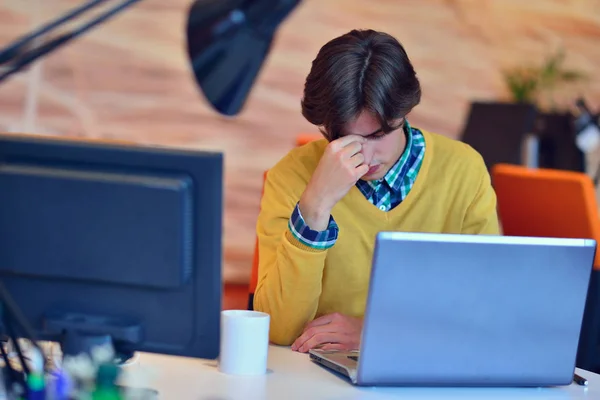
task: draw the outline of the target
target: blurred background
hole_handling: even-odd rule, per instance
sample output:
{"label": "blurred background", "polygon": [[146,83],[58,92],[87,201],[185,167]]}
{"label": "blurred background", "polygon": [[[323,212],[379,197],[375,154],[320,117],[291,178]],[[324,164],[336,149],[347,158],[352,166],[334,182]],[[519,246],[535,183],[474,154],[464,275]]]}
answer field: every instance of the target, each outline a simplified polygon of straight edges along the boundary
{"label": "blurred background", "polygon": [[[423,100],[410,116],[412,125],[454,138],[469,140],[484,154],[486,142],[500,147],[490,133],[497,124],[481,127],[477,113],[502,121],[517,113],[511,121],[519,135],[535,132],[546,138],[554,128],[552,141],[537,141],[533,147],[544,154],[535,161],[539,165],[595,173],[597,156],[592,150],[585,160],[574,141],[577,130],[574,123],[581,109],[574,106],[581,97],[592,110],[600,110],[600,0],[304,0],[278,30],[272,50],[242,112],[234,118],[219,116],[207,103],[194,81],[185,50],[185,26],[190,0],[146,0],[0,85],[0,131],[128,141],[142,144],[225,151],[226,166],[224,240],[224,278],[227,283],[247,284],[250,276],[263,173],[293,147],[299,134],[318,132],[299,113],[304,80],[320,47],[327,41],[354,28],[370,28],[391,33],[405,46],[423,85]],[[82,2],[74,0],[0,0],[0,42],[1,46]],[[522,149],[511,146],[509,161],[523,161]],[[535,118],[527,111],[530,104],[536,106]]]}

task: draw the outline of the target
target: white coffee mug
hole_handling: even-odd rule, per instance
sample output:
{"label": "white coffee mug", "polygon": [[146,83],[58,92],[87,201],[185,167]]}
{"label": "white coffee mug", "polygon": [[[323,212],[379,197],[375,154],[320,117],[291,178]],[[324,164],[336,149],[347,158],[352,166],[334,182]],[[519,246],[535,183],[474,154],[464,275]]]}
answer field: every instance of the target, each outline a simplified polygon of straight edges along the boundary
{"label": "white coffee mug", "polygon": [[266,374],[269,343],[269,335],[270,315],[262,312],[241,310],[226,310],[221,312],[221,334],[219,364],[219,370],[224,373],[235,375],[259,375]]}

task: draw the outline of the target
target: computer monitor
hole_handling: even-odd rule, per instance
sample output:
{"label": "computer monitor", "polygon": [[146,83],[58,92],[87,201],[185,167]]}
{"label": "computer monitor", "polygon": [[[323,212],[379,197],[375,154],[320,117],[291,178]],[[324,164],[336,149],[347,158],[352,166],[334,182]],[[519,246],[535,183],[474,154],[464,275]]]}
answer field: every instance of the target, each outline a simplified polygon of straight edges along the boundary
{"label": "computer monitor", "polygon": [[33,328],[38,339],[61,343],[63,354],[76,354],[89,351],[95,345],[111,342],[116,352],[125,358],[138,351],[214,359],[218,356],[220,335],[222,239],[223,155],[216,152],[184,150],[39,137],[27,135],[0,135],[0,279]]}

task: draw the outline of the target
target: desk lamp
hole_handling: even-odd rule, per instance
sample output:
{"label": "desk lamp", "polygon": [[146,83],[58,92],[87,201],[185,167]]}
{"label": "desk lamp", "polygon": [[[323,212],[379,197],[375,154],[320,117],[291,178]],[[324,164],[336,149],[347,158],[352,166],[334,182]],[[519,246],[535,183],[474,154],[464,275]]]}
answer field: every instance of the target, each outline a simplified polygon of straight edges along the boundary
{"label": "desk lamp", "polygon": [[[219,113],[230,116],[237,114],[241,109],[268,53],[277,27],[302,0],[195,0],[190,7],[187,24],[187,53],[197,83],[209,102]],[[12,42],[0,50],[0,83],[29,65],[108,20],[141,0],[90,0]],[[31,327],[0,281],[0,331],[12,337],[24,371],[28,374],[26,363],[16,337],[27,338],[40,352]],[[65,24],[81,17],[90,11],[113,2],[112,8],[108,8],[75,28],[64,28]],[[9,367],[9,361],[1,344],[0,349],[5,362]],[[15,371],[10,380],[22,385]]]}
{"label": "desk lamp", "polygon": [[[187,52],[196,81],[210,103],[218,112],[229,116],[237,114],[241,109],[268,53],[275,33],[279,25],[302,0],[195,0],[190,7],[187,24]],[[48,23],[19,38],[0,51],[0,83],[13,74],[20,71],[33,62],[75,39],[141,0],[90,0]],[[116,3],[112,7],[77,27],[70,29],[59,29],[65,24],[83,16],[87,12],[109,3]]]}

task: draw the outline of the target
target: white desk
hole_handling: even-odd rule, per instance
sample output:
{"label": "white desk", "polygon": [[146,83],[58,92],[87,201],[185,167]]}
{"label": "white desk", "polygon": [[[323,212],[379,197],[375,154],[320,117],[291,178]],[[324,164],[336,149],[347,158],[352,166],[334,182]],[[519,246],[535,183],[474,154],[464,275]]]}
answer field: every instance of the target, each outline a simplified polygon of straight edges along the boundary
{"label": "white desk", "polygon": [[573,384],[567,387],[532,389],[500,389],[458,388],[454,389],[438,388],[433,389],[421,388],[357,388],[328,370],[310,361],[308,355],[293,352],[287,347],[271,346],[269,350],[269,374],[259,377],[240,377],[223,375],[218,371],[216,361],[192,359],[149,354],[140,354],[139,366],[135,365],[129,368],[150,367],[156,374],[150,386],[159,391],[159,399],[197,400],[256,399],[275,399],[279,400],[306,399],[314,400],[327,399],[343,400],[350,399],[417,399],[421,400],[446,399],[476,399],[480,400],[495,399],[542,399],[546,400],[559,399],[600,399],[600,375],[580,370],[578,372],[590,381],[587,388]]}

